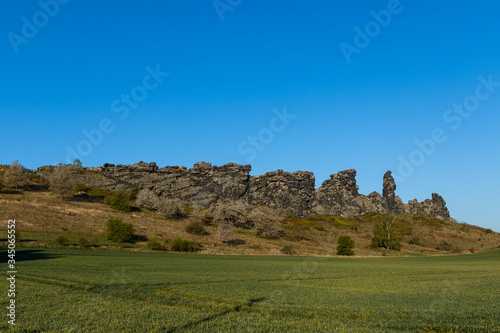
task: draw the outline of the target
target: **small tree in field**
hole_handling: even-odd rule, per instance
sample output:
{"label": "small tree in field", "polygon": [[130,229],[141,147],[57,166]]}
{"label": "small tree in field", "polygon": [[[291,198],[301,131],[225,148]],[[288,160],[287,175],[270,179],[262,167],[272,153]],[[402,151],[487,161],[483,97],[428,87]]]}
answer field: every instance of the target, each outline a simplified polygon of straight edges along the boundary
{"label": "small tree in field", "polygon": [[354,253],[352,249],[354,248],[354,241],[348,236],[340,236],[337,243],[337,255],[346,255],[351,256],[349,255],[354,255]]}
{"label": "small tree in field", "polygon": [[82,163],[80,159],[78,159],[78,158],[73,161],[73,166],[78,167],[76,168],[80,168],[82,167]]}
{"label": "small tree in field", "polygon": [[382,216],[376,220],[374,227],[374,236],[373,241],[371,245],[373,247],[380,247],[388,249],[400,251],[401,247],[402,234],[401,229],[396,222],[396,218],[393,216]]}
{"label": "small tree in field", "polygon": [[49,179],[50,185],[50,189],[61,196],[61,199],[65,197],[69,197],[75,193],[76,183],[75,179],[72,173],[71,166],[59,164],[54,170],[52,174],[50,175]]}
{"label": "small tree in field", "polygon": [[4,175],[5,185],[16,188],[16,191],[20,187],[24,186],[28,180],[28,172],[26,168],[24,168],[16,159],[10,166],[7,170]]}

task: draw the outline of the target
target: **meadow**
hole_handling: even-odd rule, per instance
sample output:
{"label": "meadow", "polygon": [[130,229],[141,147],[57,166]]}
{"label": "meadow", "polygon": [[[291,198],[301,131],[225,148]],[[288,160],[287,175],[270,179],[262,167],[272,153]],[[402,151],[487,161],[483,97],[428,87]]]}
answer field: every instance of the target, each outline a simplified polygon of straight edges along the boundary
{"label": "meadow", "polygon": [[[17,253],[16,310],[16,328],[9,327],[5,314],[0,326],[1,331],[24,332],[339,332],[399,332],[406,331],[429,332],[500,332],[500,251],[479,254],[421,257],[338,258],[289,256],[228,256],[96,250],[19,248]],[[7,255],[4,247],[0,256],[5,263]],[[7,297],[2,297],[2,308],[7,307]],[[6,291],[7,283],[3,282],[2,290]]]}

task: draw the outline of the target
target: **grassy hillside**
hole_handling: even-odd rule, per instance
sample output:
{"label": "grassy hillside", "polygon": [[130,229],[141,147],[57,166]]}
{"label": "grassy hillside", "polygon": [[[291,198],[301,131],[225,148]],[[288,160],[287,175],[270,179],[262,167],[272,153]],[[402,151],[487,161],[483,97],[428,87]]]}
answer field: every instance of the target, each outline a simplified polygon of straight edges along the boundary
{"label": "grassy hillside", "polygon": [[[223,256],[58,249],[18,249],[17,264],[17,324],[13,332],[406,332],[499,332],[500,251],[470,255],[393,258],[347,258],[263,256]],[[0,324],[0,331],[7,331],[7,323],[4,319]],[[0,303],[5,310],[7,298],[3,297]],[[0,258],[7,258],[4,248],[0,253]]]}
{"label": "grassy hillside", "polygon": [[78,197],[64,201],[41,185],[32,184],[29,191],[0,191],[0,221],[6,221],[15,217],[23,246],[54,246],[54,239],[62,235],[68,239],[69,246],[77,246],[82,237],[94,248],[118,247],[117,244],[105,239],[106,221],[110,218],[121,218],[124,222],[132,224],[139,239],[135,244],[122,244],[122,247],[138,251],[147,251],[147,239],[155,238],[168,248],[167,243],[176,237],[201,243],[200,252],[207,254],[271,254],[276,255],[284,253],[303,255],[336,255],[336,243],[339,236],[349,235],[355,242],[354,253],[359,256],[402,255],[431,255],[435,254],[483,252],[500,246],[500,235],[480,227],[440,220],[429,216],[399,216],[397,222],[404,234],[401,252],[383,249],[371,249],[370,244],[373,238],[374,222],[381,214],[370,213],[358,218],[348,219],[332,216],[314,216],[304,220],[290,215],[285,216],[283,221],[284,237],[275,240],[267,239],[255,234],[253,230],[237,228],[236,241],[231,245],[224,244],[217,239],[217,225],[209,225],[205,227],[208,233],[201,236],[188,233],[184,230],[191,221],[200,220],[199,216],[186,207],[186,211],[191,212],[188,218],[168,220],[162,217],[159,213],[134,207],[131,212],[125,213],[112,209],[98,198]]}

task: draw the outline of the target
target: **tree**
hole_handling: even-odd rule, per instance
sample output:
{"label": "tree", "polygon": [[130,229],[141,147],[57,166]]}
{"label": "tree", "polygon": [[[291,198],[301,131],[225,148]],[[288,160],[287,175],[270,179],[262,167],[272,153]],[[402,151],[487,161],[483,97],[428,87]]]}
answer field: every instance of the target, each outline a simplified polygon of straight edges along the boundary
{"label": "tree", "polygon": [[10,166],[7,170],[4,175],[5,185],[16,188],[16,191],[20,187],[24,186],[28,180],[28,170],[22,166],[16,159]]}
{"label": "tree", "polygon": [[109,204],[111,208],[124,212],[130,212],[129,197],[121,192],[115,192],[110,196],[109,200]]}
{"label": "tree", "polygon": [[402,234],[401,229],[396,222],[396,218],[393,216],[380,216],[376,221],[374,227],[374,236],[372,244],[373,247],[382,247],[387,249],[396,250],[400,251],[401,247]]}
{"label": "tree", "polygon": [[220,202],[214,207],[213,212],[213,217],[214,221],[220,223],[224,221],[230,222],[233,226],[237,226],[249,229],[253,228],[254,224],[252,220],[247,217],[246,213],[247,207],[243,204],[239,202],[232,202],[228,201],[226,202]]}
{"label": "tree", "polygon": [[337,255],[346,255],[351,256],[349,255],[354,255],[354,253],[352,249],[354,248],[354,241],[348,236],[340,236],[337,243]]}
{"label": "tree", "polygon": [[281,223],[281,217],[277,216],[277,212],[268,207],[258,207],[253,210],[250,215],[250,219],[252,220],[256,234],[269,239],[276,239],[282,237],[284,233]]}
{"label": "tree", "polygon": [[50,185],[50,189],[54,192],[60,195],[62,200],[65,197],[69,197],[75,193],[76,181],[72,173],[72,166],[68,165],[59,164],[52,173],[49,178]]}
{"label": "tree", "polygon": [[136,202],[140,206],[149,210],[154,210],[158,209],[158,196],[152,191],[148,189],[141,189],[137,195]]}
{"label": "tree", "polygon": [[80,168],[82,167],[82,163],[80,159],[78,159],[78,158],[73,161],[73,166],[78,167],[76,168]]}
{"label": "tree", "polygon": [[157,204],[158,213],[159,212],[166,218],[172,218],[177,219],[186,217],[186,215],[182,210],[180,205],[177,200],[164,198],[159,198]]}
{"label": "tree", "polygon": [[134,230],[132,224],[124,223],[122,219],[115,219],[111,218],[107,220],[107,234],[106,232],[107,239],[116,242],[120,244],[123,242],[131,242],[133,239]]}
{"label": "tree", "polygon": [[235,234],[234,225],[228,220],[224,220],[219,223],[217,231],[218,238],[221,242],[225,243],[229,243],[234,240]]}

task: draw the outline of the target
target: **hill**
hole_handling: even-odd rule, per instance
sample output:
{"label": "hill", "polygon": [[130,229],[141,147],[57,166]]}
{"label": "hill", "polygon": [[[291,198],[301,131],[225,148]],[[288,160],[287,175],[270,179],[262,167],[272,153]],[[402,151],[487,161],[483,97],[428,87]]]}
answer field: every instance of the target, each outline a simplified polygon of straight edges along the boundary
{"label": "hill", "polygon": [[[124,248],[136,251],[148,251],[148,240],[153,238],[159,241],[166,249],[170,248],[173,239],[180,238],[198,243],[198,253],[211,254],[286,254],[332,256],[336,254],[336,246],[339,235],[348,235],[355,241],[354,252],[357,256],[404,255],[434,255],[438,254],[482,252],[492,248],[500,247],[500,235],[488,229],[425,215],[409,215],[391,216],[373,212],[357,217],[348,218],[330,215],[314,215],[307,218],[300,218],[294,215],[276,212],[274,217],[282,218],[280,224],[282,233],[278,239],[268,239],[259,234],[254,228],[236,227],[236,234],[233,241],[228,244],[220,241],[217,236],[217,224],[205,217],[208,210],[195,210],[187,206],[183,207],[185,217],[168,219],[158,212],[140,208],[134,200],[129,201],[132,207],[131,212],[122,212],[114,209],[105,203],[105,198],[97,195],[92,196],[82,192],[66,200],[61,200],[59,196],[48,190],[43,179],[34,178],[23,190],[5,190],[0,193],[0,219],[6,223],[8,219],[16,219],[17,228],[24,246],[56,246],[55,239],[60,236],[66,237],[66,246],[73,247],[104,248],[119,248],[117,244],[106,239],[106,221],[110,218],[117,218],[132,224],[136,235],[136,243],[120,244]],[[376,222],[390,217],[398,227],[401,237],[402,249],[398,251],[371,247]],[[193,223],[203,223],[204,234],[194,234],[186,231],[186,227]]]}

